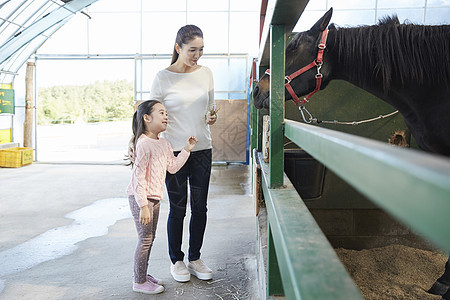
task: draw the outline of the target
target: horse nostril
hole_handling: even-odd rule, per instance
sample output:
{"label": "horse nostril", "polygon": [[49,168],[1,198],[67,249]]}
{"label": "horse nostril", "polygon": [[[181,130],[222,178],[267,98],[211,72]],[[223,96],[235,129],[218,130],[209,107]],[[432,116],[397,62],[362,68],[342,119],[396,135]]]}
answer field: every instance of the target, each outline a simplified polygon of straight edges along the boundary
{"label": "horse nostril", "polygon": [[260,87],[256,86],[253,91],[253,95],[256,96],[257,96],[259,92],[259,88]]}

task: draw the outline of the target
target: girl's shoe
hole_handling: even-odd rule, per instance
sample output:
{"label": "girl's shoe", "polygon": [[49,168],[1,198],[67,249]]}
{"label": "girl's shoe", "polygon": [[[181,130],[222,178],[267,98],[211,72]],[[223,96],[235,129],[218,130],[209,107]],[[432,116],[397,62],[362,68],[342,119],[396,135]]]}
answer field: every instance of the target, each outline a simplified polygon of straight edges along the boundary
{"label": "girl's shoe", "polygon": [[148,294],[156,294],[161,293],[164,291],[164,287],[149,281],[145,281],[147,282],[141,284],[135,283],[133,283],[133,291]]}
{"label": "girl's shoe", "polygon": [[148,274],[146,277],[147,281],[149,281],[158,285],[159,285],[163,286],[164,284],[163,280],[159,279]]}

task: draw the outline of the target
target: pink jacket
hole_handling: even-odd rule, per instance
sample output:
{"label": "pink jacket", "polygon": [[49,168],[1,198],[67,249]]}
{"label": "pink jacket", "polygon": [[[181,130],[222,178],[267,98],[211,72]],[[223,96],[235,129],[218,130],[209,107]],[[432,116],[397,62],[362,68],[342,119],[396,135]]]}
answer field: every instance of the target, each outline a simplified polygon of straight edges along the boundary
{"label": "pink jacket", "polygon": [[127,194],[135,196],[136,201],[140,207],[147,205],[147,198],[155,199],[159,200],[163,199],[164,193],[164,184],[167,171],[172,174],[176,173],[185,163],[189,157],[190,153],[183,149],[178,156],[174,156],[172,148],[169,142],[165,138],[153,139],[148,137],[143,133],[138,139],[136,146],[135,160],[132,171],[131,181],[127,188]]}

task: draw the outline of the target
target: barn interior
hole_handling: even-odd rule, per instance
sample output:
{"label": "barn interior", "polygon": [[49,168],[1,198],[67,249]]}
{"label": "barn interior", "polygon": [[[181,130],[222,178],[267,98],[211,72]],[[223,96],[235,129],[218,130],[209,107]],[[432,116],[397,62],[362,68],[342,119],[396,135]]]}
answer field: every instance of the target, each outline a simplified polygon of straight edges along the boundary
{"label": "barn interior", "polygon": [[[368,1],[361,3],[353,1],[235,0],[206,1],[202,0],[155,1],[131,0],[126,2],[115,0],[8,0],[0,2],[0,175],[2,183],[0,202],[0,299],[140,299],[145,296],[131,292],[132,257],[137,237],[124,193],[131,173],[125,157],[131,133],[131,118],[137,104],[148,98],[152,82],[157,71],[169,66],[176,30],[186,24],[197,24],[205,34],[205,53],[199,62],[213,70],[215,94],[219,117],[211,131],[213,142],[213,168],[208,203],[208,225],[203,252],[214,273],[212,281],[193,280],[183,284],[173,281],[170,274],[165,227],[168,213],[168,199],[163,200],[156,242],[149,261],[166,283],[166,291],[157,297],[164,299],[322,299],[323,294],[315,294],[315,283],[330,279],[319,271],[331,268],[325,265],[314,270],[300,271],[303,262],[283,253],[303,254],[298,244],[290,242],[282,228],[293,226],[290,238],[297,239],[298,223],[283,213],[276,215],[267,206],[271,188],[263,182],[272,167],[264,159],[265,146],[263,120],[268,111],[255,109],[252,102],[252,91],[258,79],[270,65],[270,25],[282,25],[288,40],[297,32],[307,30],[332,6],[334,10],[332,22],[342,26],[374,25],[381,16],[397,14],[400,20],[429,25],[450,24],[450,3],[443,1]],[[286,190],[308,213],[308,231],[316,233],[320,252],[304,257],[316,263],[322,253],[338,266],[335,274],[342,276],[346,288],[332,292],[334,299],[398,299],[430,296],[424,292],[442,272],[446,259],[446,241],[440,243],[380,205],[290,139],[282,136],[283,161],[282,170]],[[400,113],[391,106],[367,92],[344,81],[333,81],[307,104],[308,110],[322,120],[331,121],[316,126],[388,144],[400,144],[408,150],[419,150]],[[358,272],[348,267],[349,253],[385,248],[402,253],[416,264],[432,265],[419,279],[374,291],[364,286],[356,288],[350,277]],[[292,101],[287,101],[284,108],[286,119],[304,123],[301,113]],[[410,257],[427,257],[418,262]],[[353,123],[375,118],[373,122]],[[392,191],[392,195],[401,195],[402,191]],[[91,89],[91,95],[80,92]],[[337,124],[336,120],[351,124]]]}

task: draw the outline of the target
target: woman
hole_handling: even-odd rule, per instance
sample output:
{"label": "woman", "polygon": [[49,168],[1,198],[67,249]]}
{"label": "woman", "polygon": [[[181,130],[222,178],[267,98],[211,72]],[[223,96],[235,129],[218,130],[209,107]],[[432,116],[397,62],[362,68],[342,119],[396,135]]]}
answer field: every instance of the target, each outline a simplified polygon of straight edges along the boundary
{"label": "woman", "polygon": [[[166,185],[169,196],[170,208],[167,226],[169,250],[169,255],[172,263],[171,268],[171,274],[176,281],[183,282],[190,281],[190,273],[202,280],[208,280],[212,278],[212,270],[206,266],[200,258],[200,250],[202,246],[207,219],[207,198],[211,171],[212,155],[212,144],[209,126],[215,123],[217,115],[209,113],[210,108],[214,107],[214,92],[212,72],[207,67],[198,65],[198,61],[203,54],[203,32],[195,25],[186,25],[179,29],[175,42],[171,65],[167,68],[158,72],[153,82],[150,98],[160,100],[167,109],[169,120],[167,130],[162,134],[171,143],[176,156],[184,146],[186,136],[196,136],[198,140],[196,151],[192,152],[186,164],[175,174],[167,174]],[[189,230],[190,237],[189,242],[188,265],[183,264],[184,254],[181,250],[184,218],[186,214],[188,183],[190,187],[190,198],[191,214]]]}

